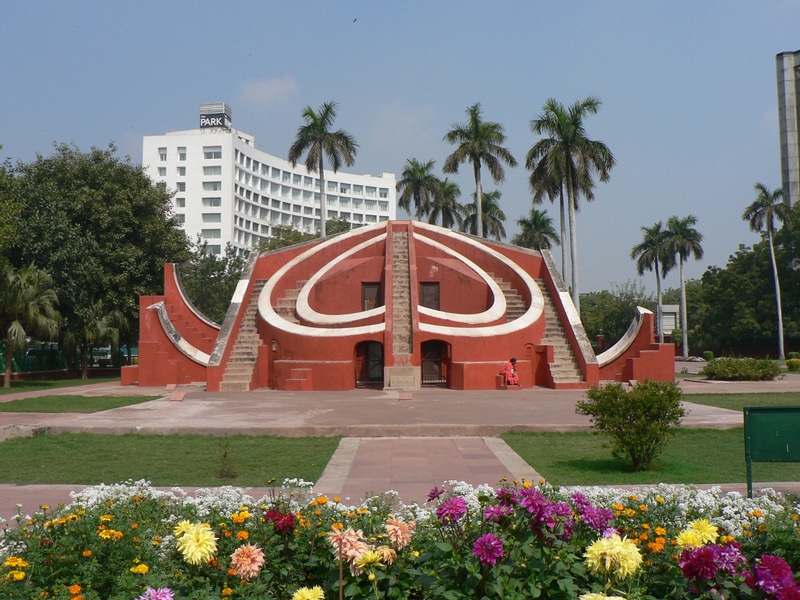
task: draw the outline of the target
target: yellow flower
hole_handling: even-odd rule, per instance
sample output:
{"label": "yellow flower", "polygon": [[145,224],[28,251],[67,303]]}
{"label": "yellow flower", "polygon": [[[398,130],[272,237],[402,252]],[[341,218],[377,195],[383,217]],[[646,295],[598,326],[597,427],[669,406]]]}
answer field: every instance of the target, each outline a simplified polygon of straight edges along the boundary
{"label": "yellow flower", "polygon": [[221,592],[222,596],[228,596],[232,595],[233,591],[231,588],[227,587],[224,587]]}
{"label": "yellow flower", "polygon": [[703,545],[715,542],[718,536],[718,528],[710,523],[707,519],[699,519],[689,523],[689,528],[697,532],[700,536]]}
{"label": "yellow flower", "polygon": [[26,575],[24,571],[13,570],[6,573],[6,579],[13,581],[21,581],[25,579]]}
{"label": "yellow flower", "polygon": [[103,523],[109,522],[113,520],[114,519],[114,515],[109,514],[105,514],[100,517],[100,522]]}
{"label": "yellow flower", "polygon": [[292,600],[324,600],[324,592],[320,586],[315,586],[311,588],[304,587],[297,590],[292,596]]}
{"label": "yellow flower", "polygon": [[143,575],[148,573],[149,572],[149,568],[146,564],[142,563],[142,564],[137,565],[129,569],[132,573],[138,574],[142,574]]}
{"label": "yellow flower", "polygon": [[599,539],[589,546],[584,556],[586,565],[596,573],[613,576],[619,579],[623,579],[634,573],[641,564],[642,558],[639,549],[630,539],[622,539],[619,535],[615,534],[607,538]]}
{"label": "yellow flower", "polygon": [[198,523],[196,524],[190,524],[189,528],[177,539],[177,548],[182,554],[186,562],[190,564],[197,565],[207,561],[215,555],[217,548],[216,537],[208,524],[204,523]]}
{"label": "yellow flower", "polygon": [[192,528],[192,524],[187,520],[180,520],[176,525],[173,530],[173,535],[176,537],[180,537]]}
{"label": "yellow flower", "polygon": [[522,486],[523,488],[528,489],[533,487],[533,483],[528,481],[524,481]]}
{"label": "yellow flower", "polygon": [[687,547],[700,547],[704,545],[702,535],[697,531],[690,528],[679,533],[676,540],[677,544],[681,549]]}
{"label": "yellow flower", "polygon": [[15,568],[26,568],[30,566],[25,560],[19,557],[11,556],[4,562],[4,566]]}
{"label": "yellow flower", "polygon": [[659,526],[655,528],[655,533],[659,536],[665,536],[667,532],[666,533],[666,529],[660,526]]}
{"label": "yellow flower", "polygon": [[319,505],[323,505],[327,504],[328,500],[326,496],[319,496],[316,500],[317,504]]}
{"label": "yellow flower", "polygon": [[624,598],[617,596],[607,596],[601,593],[586,593],[579,596],[579,600],[625,600]]}
{"label": "yellow flower", "polygon": [[249,532],[245,530],[244,530],[237,532],[236,536],[238,540],[245,540],[249,538]]}

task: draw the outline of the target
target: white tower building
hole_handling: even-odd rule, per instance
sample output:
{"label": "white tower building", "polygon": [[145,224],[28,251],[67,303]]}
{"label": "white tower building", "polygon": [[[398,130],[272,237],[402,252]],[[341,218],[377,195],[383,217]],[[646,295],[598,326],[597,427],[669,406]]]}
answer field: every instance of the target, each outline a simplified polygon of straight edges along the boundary
{"label": "white tower building", "polygon": [[[142,164],[153,182],[162,182],[175,193],[173,200],[174,210],[190,239],[206,241],[210,252],[220,254],[229,242],[241,252],[271,238],[275,225],[312,233],[320,229],[320,181],[316,173],[308,173],[303,162],[294,167],[286,160],[256,149],[254,136],[231,128],[231,109],[225,103],[201,105],[200,129],[170,132],[163,135],[143,136]],[[372,176],[330,171],[325,169],[327,219],[343,218],[355,226],[396,219],[396,179],[393,173]]]}
{"label": "white tower building", "polygon": [[791,206],[800,201],[800,129],[798,125],[800,118],[800,57],[800,51],[779,53],[776,57],[778,100],[782,185],[784,202]]}

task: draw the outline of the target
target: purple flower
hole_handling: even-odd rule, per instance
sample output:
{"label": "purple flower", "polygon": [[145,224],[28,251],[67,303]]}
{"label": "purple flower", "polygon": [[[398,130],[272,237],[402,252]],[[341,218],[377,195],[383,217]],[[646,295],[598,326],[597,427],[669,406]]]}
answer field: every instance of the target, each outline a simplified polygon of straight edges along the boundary
{"label": "purple flower", "polygon": [[479,558],[483,566],[491,565],[494,566],[497,562],[497,560],[503,557],[503,542],[498,537],[491,533],[487,533],[476,540],[473,546],[473,555]]}
{"label": "purple flower", "polygon": [[174,595],[172,591],[168,588],[160,588],[156,589],[148,586],[145,591],[146,592],[135,600],[174,600]]}
{"label": "purple flower", "polygon": [[686,578],[694,581],[714,579],[717,573],[717,565],[718,547],[714,545],[699,547],[692,547],[684,549],[680,557],[679,564]]}
{"label": "purple flower", "polygon": [[535,488],[524,488],[518,492],[518,504],[529,511],[533,515],[538,517],[551,503],[548,498],[544,496],[541,491]]}
{"label": "purple flower", "polygon": [[436,509],[436,515],[444,524],[451,524],[457,521],[465,515],[467,511],[467,504],[463,497],[456,496],[447,499]]}
{"label": "purple flower", "polygon": [[496,491],[496,495],[497,499],[500,504],[509,506],[518,504],[516,490],[508,487],[503,487]]}
{"label": "purple flower", "polygon": [[747,562],[746,557],[739,551],[739,544],[734,543],[726,545],[722,545],[718,547],[717,563],[720,570],[732,574],[737,574],[741,573]]}
{"label": "purple flower", "polygon": [[484,518],[490,522],[500,522],[502,518],[511,515],[513,512],[512,506],[502,505],[489,505],[484,508]]}
{"label": "purple flower", "polygon": [[601,532],[607,528],[614,516],[611,510],[604,508],[590,506],[583,508],[582,517],[589,527],[595,531]]}
{"label": "purple flower", "polygon": [[763,591],[774,596],[781,598],[785,596],[785,592],[797,587],[794,579],[792,570],[785,560],[777,556],[765,554],[760,558],[760,564],[756,565],[754,570],[756,578],[756,586]]}
{"label": "purple flower", "polygon": [[429,492],[427,498],[428,501],[432,501],[438,499],[443,493],[444,495],[444,490],[438,487],[439,486],[434,486]]}
{"label": "purple flower", "polygon": [[578,492],[574,492],[570,497],[570,499],[573,503],[576,508],[576,512],[579,514],[583,514],[585,510],[592,507],[590,502],[582,493]]}

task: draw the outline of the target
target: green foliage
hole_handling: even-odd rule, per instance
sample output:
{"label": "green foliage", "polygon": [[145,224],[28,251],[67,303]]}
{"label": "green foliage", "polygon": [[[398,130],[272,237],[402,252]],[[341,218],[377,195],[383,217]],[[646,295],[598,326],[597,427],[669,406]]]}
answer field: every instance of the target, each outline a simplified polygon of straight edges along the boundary
{"label": "green foliage", "polygon": [[290,226],[273,226],[273,236],[268,241],[260,243],[258,247],[259,251],[273,251],[285,247],[309,241],[315,239],[320,236],[313,234],[299,231]]}
{"label": "green foliage", "polygon": [[738,358],[729,357],[715,359],[707,363],[699,373],[709,379],[729,381],[770,381],[780,376],[782,371],[778,363],[768,359]]}
{"label": "green foliage", "polygon": [[516,235],[511,239],[511,243],[518,246],[539,250],[544,249],[551,249],[553,245],[560,245],[560,239],[555,229],[552,219],[546,211],[535,208],[531,208],[528,216],[517,219],[517,224],[520,228],[520,233]]}
{"label": "green foliage", "polygon": [[159,396],[87,396],[64,394],[66,395],[47,395],[0,402],[0,412],[64,413],[93,413],[136,404],[156,399]]}
{"label": "green foliage", "polygon": [[187,239],[171,212],[171,197],[164,187],[155,187],[142,168],[116,156],[116,147],[112,144],[105,150],[96,148],[84,153],[74,146],[63,144],[56,146],[52,157],[39,156],[31,163],[18,165],[18,196],[21,208],[18,224],[21,233],[7,255],[14,266],[33,264],[51,274],[60,303],[64,332],[79,332],[84,322],[78,311],[103,298],[111,310],[120,310],[131,325],[126,341],[138,339],[138,304],[140,295],[161,293],[163,286],[163,266],[165,262],[179,262],[187,258]]}
{"label": "green foliage", "polygon": [[794,372],[800,371],[800,358],[791,358],[786,361],[787,370]]}
{"label": "green foliage", "polygon": [[794,352],[788,352],[787,354],[787,358],[790,359],[800,359],[800,352],[796,352],[792,351]]}
{"label": "green foliage", "polygon": [[601,387],[593,386],[587,393],[588,400],[580,400],[576,406],[576,413],[590,416],[594,430],[612,439],[612,453],[615,458],[627,460],[634,471],[651,469],[654,458],[662,449],[667,439],[680,424],[686,412],[682,404],[683,393],[675,382],[658,382],[646,380],[628,390],[618,382]]}
{"label": "green foliage", "polygon": [[187,295],[198,311],[216,323],[222,323],[241,275],[245,260],[229,243],[226,247],[224,254],[220,256],[209,253],[207,249],[207,242],[201,243],[199,239],[192,250],[191,258],[180,266],[179,272],[181,283]]}
{"label": "green foliage", "polygon": [[710,361],[714,359],[714,353],[709,350],[705,350],[707,351],[703,351],[702,355],[705,361],[709,362]]}
{"label": "green foliage", "polygon": [[624,335],[636,313],[636,306],[642,306],[649,309],[654,309],[654,301],[651,295],[647,294],[642,284],[634,281],[629,281],[619,285],[612,284],[610,291],[593,292],[581,295],[581,318],[590,341],[594,341],[600,332],[605,336],[606,347],[611,346]]}

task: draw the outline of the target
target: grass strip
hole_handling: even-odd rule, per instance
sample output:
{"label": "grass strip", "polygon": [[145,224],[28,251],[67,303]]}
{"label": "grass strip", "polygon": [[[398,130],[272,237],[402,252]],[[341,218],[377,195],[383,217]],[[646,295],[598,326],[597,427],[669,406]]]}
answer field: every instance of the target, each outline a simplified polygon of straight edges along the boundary
{"label": "grass strip", "polygon": [[[156,486],[266,486],[272,478],[279,484],[285,478],[294,477],[316,482],[338,445],[340,437],[320,437],[290,438],[266,436],[143,435],[139,434],[109,435],[82,433],[63,433],[25,438],[16,438],[0,443],[0,482],[22,484],[93,484],[117,482],[129,479],[146,479]],[[225,465],[235,473],[234,477],[222,478],[218,476]],[[225,452],[229,460],[229,465],[222,459]]]}
{"label": "grass strip", "polygon": [[54,390],[59,388],[70,387],[100,383],[120,382],[120,377],[110,377],[108,378],[94,378],[87,380],[83,380],[79,378],[75,379],[32,380],[12,381],[9,388],[0,387],[0,395],[46,390]]}
{"label": "grass strip", "polygon": [[767,393],[729,393],[717,394],[705,393],[684,395],[684,401],[739,411],[745,407],[756,406],[800,406],[800,392],[769,392]]}
{"label": "grass strip", "polygon": [[[588,432],[565,433],[507,432],[501,436],[511,448],[550,482],[557,485],[641,485],[661,483],[689,483],[700,484],[746,482],[746,471],[743,427],[726,430],[704,429],[680,429],[668,442],[663,453],[655,462],[656,471],[632,472],[626,464],[613,458],[608,439],[600,435]],[[753,481],[800,481],[800,463],[753,463]]]}
{"label": "grass strip", "polygon": [[0,412],[53,413],[93,413],[125,406],[133,405],[160,398],[160,396],[93,396],[71,395],[48,395],[0,402]]}

